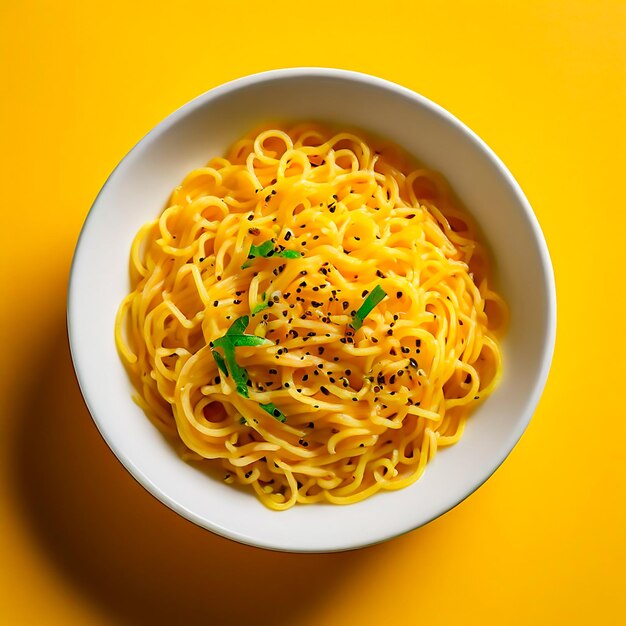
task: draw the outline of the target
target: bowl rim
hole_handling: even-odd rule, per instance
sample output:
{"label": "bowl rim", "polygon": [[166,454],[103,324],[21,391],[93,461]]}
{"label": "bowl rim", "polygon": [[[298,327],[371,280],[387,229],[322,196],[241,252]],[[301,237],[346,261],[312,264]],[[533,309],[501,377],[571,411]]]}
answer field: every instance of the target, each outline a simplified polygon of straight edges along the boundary
{"label": "bowl rim", "polygon": [[[324,553],[358,549],[389,540],[426,525],[454,508],[471,495],[489,479],[506,459],[523,435],[536,409],[546,384],[553,358],[556,338],[557,306],[554,272],[547,244],[535,213],[517,181],[503,162],[484,140],[458,118],[438,104],[417,92],[391,81],[365,73],[337,68],[307,66],[270,70],[242,76],[214,87],[188,101],[161,120],[131,148],[110,173],[94,200],[81,227],[70,268],[67,295],[67,328],[70,353],[77,381],[86,406],[102,438],[126,470],[154,497],[169,508],[196,525],[242,544],[278,551],[310,553]],[[106,418],[99,415],[86,392],[79,354],[80,338],[76,336],[72,320],[77,315],[79,296],[76,292],[75,270],[82,255],[88,223],[97,208],[106,189],[118,170],[127,164],[156,137],[175,125],[183,118],[206,105],[210,101],[230,92],[247,88],[260,83],[293,78],[331,78],[364,84],[382,89],[409,100],[430,111],[469,139],[504,179],[524,213],[524,217],[530,226],[537,249],[542,272],[547,308],[545,315],[545,337],[539,367],[532,386],[532,392],[526,402],[526,416],[511,429],[505,442],[499,448],[500,454],[492,459],[485,470],[463,497],[442,504],[432,515],[401,531],[378,535],[370,541],[357,543],[329,541],[327,546],[305,546],[297,549],[284,547],[275,542],[255,539],[214,523],[178,502],[175,498],[161,490],[116,444],[113,437],[108,436]]]}

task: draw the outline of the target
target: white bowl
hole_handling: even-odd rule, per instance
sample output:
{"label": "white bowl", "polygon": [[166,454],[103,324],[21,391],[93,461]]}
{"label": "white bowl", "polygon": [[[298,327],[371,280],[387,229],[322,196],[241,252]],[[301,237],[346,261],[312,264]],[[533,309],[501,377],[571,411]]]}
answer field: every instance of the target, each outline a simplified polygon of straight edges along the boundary
{"label": "white bowl", "polygon": [[[84,225],[74,257],[68,300],[68,323],[72,356],[83,396],[104,439],[131,474],[157,498],[188,519],[216,533],[244,543],[278,550],[312,552],[351,549],[386,540],[423,525],[450,509],[478,488],[504,460],[525,430],[545,384],[553,352],[556,322],[554,278],[547,247],[536,219],[522,191],[502,162],[475,134],[444,109],[406,88],[364,74],[330,69],[305,68],[272,71],[239,79],[207,92],[171,114],[134,147],[113,172],[94,203]],[[236,138],[267,119],[317,119],[361,127],[400,144],[426,164],[444,174],[480,224],[495,258],[499,289],[511,307],[511,323],[504,341],[504,377],[498,389],[472,415],[460,443],[439,453],[418,482],[404,490],[378,494],[362,502],[348,506],[301,505],[284,512],[268,511],[252,494],[231,488],[181,460],[131,398],[132,388],[117,353],[113,336],[115,311],[129,288],[128,259],[131,242],[139,227],[162,211],[171,191],[190,170],[223,153]]]}

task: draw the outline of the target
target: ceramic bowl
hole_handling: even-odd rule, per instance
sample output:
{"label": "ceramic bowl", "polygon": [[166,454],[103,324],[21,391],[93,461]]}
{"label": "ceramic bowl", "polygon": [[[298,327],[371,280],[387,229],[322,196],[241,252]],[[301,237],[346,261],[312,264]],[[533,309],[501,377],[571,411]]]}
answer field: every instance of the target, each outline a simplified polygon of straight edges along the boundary
{"label": "ceramic bowl", "polygon": [[[131,474],[151,493],[182,516],[211,531],[240,542],[277,550],[310,552],[352,549],[385,540],[422,526],[455,506],[486,481],[508,455],[530,421],[547,378],[555,339],[555,286],[548,250],[536,218],[521,189],[503,163],[477,135],[444,109],[415,92],[372,76],[332,69],[303,68],[273,71],[241,78],[206,92],[167,117],[131,150],[110,176],[89,212],[76,249],[69,288],[68,321],[72,357],[82,392],[101,435]],[[113,331],[116,309],[129,288],[128,261],[131,242],[140,225],[160,214],[172,190],[190,170],[223,153],[232,142],[265,120],[319,120],[360,127],[399,144],[428,166],[443,173],[476,219],[493,254],[498,287],[511,309],[510,327],[503,341],[504,377],[498,389],[472,414],[460,443],[438,453],[418,482],[401,491],[382,493],[354,505],[300,505],[281,513],[266,509],[252,494],[229,486],[183,461],[132,400],[132,389],[115,347]]]}

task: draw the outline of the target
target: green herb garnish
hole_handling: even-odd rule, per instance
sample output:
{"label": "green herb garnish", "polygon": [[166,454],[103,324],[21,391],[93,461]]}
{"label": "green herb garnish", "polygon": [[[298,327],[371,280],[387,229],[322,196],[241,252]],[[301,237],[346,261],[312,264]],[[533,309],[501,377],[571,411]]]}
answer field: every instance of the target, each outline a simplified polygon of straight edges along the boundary
{"label": "green herb garnish", "polygon": [[260,404],[260,407],[269,414],[282,423],[286,422],[286,416],[272,403],[265,404]]}
{"label": "green herb garnish", "polygon": [[[235,348],[242,346],[249,346],[272,345],[271,341],[267,339],[253,335],[247,334],[244,332],[249,322],[249,316],[243,316],[234,321],[224,336],[214,341],[211,347],[211,352],[215,360],[218,367],[226,376],[231,375],[236,386],[237,392],[244,397],[249,397],[247,385],[248,379],[247,371],[236,362],[235,353]],[[215,348],[222,348],[224,355],[222,356]]]}
{"label": "green herb garnish", "polygon": [[286,258],[299,258],[302,254],[295,250],[278,250],[276,249],[273,241],[269,240],[262,243],[258,246],[252,244],[248,255],[248,259],[241,267],[241,269],[245,269],[251,266],[253,259],[258,257],[267,258],[274,256]]}
{"label": "green herb garnish", "polygon": [[299,258],[303,255],[301,253],[295,250],[286,249],[286,250],[281,251],[277,252],[275,256],[277,256],[285,258]]}
{"label": "green herb garnish", "polygon": [[377,305],[388,295],[380,285],[376,285],[370,294],[369,293],[364,302],[354,315],[351,325],[357,331],[362,325],[365,318],[373,309]]}
{"label": "green herb garnish", "polygon": [[228,370],[224,359],[221,355],[221,354],[213,350],[212,351],[212,355],[218,367],[222,372],[225,376],[228,376]]}
{"label": "green herb garnish", "polygon": [[257,304],[251,309],[251,313],[253,316],[265,309],[268,308],[267,297],[267,293],[263,293],[262,298],[262,302]]}

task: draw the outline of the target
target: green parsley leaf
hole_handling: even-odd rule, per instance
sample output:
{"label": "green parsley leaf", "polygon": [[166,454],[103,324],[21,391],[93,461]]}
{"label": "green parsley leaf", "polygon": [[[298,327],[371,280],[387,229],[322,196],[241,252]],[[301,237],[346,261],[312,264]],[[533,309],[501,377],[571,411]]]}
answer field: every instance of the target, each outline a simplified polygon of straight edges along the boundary
{"label": "green parsley leaf", "polygon": [[376,285],[370,294],[369,293],[364,302],[354,315],[351,325],[357,331],[362,325],[365,318],[373,309],[377,305],[388,295],[380,285]]}

